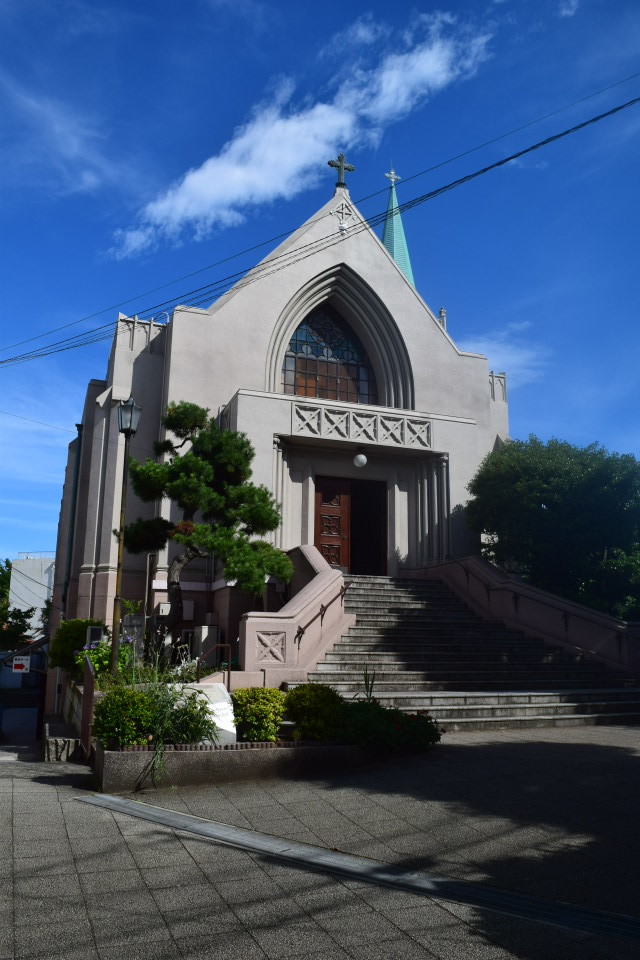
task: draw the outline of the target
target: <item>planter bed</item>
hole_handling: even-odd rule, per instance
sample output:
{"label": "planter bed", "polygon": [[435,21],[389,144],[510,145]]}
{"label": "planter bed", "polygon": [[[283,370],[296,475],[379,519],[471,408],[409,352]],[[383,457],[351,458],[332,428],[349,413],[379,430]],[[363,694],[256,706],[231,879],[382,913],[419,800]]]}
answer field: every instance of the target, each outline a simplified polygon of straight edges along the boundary
{"label": "planter bed", "polygon": [[[379,756],[377,751],[360,747],[311,742],[278,741],[265,743],[245,742],[223,745],[165,745],[163,758],[166,774],[159,782],[158,786],[179,786],[233,782],[281,777],[286,778],[322,776],[349,770],[356,766],[376,760]],[[97,743],[95,747],[94,767],[102,793],[129,793],[152,785],[148,776],[141,785],[140,779],[155,750],[146,746],[106,750]]]}

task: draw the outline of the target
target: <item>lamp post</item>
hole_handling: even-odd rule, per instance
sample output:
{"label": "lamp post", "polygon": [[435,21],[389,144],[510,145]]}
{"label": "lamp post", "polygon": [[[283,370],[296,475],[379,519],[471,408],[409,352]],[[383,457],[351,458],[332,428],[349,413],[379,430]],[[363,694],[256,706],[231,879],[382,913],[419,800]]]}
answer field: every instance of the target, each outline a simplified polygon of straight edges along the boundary
{"label": "lamp post", "polygon": [[124,435],[125,440],[120,512],[120,519],[118,531],[118,542],[117,571],[113,612],[112,642],[111,651],[111,673],[115,675],[118,670],[119,657],[120,623],[122,612],[121,598],[123,549],[128,469],[129,447],[131,437],[135,435],[138,428],[142,408],[136,404],[131,396],[126,402],[122,402],[118,408],[118,428],[120,433]]}

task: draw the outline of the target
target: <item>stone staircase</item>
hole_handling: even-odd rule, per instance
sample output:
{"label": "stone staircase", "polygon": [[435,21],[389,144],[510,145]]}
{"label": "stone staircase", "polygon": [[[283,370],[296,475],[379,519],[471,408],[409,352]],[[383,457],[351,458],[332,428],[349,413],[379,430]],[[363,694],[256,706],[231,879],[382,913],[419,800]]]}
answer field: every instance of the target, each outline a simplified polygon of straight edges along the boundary
{"label": "stone staircase", "polygon": [[411,581],[381,577],[352,576],[352,584],[345,597],[345,610],[356,615],[356,623],[309,675],[309,681],[327,683],[347,698],[364,694],[364,673],[375,674],[374,697],[386,706],[396,706],[407,712],[428,711],[445,729],[498,728],[640,722],[640,679],[610,668],[574,652],[527,637],[501,623],[480,619],[445,585],[437,581]]}

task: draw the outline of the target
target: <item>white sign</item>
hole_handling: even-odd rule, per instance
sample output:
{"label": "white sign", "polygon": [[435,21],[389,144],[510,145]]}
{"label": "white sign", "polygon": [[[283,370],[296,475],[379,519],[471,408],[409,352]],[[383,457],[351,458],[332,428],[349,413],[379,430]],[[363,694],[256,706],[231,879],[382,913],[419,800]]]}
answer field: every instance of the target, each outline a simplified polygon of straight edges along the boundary
{"label": "white sign", "polygon": [[28,655],[26,656],[15,656],[13,659],[13,673],[30,673],[30,656]]}

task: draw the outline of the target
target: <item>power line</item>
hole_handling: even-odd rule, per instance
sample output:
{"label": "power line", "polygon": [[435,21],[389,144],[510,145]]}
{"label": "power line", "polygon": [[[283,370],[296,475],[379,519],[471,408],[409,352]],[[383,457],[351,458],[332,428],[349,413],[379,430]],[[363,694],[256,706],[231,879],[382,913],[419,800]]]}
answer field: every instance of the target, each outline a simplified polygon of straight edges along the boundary
{"label": "power line", "polygon": [[[21,570],[15,570],[15,576],[21,576],[22,578],[30,581],[49,590],[49,586],[23,574]],[[27,582],[20,582],[20,587],[25,589],[32,593],[38,600],[40,597]],[[20,602],[26,602],[22,597]],[[15,596],[17,596],[15,589],[13,591]]]}
{"label": "power line", "polygon": [[[17,598],[20,603],[26,604],[28,609],[34,608],[35,609],[33,604],[26,600],[13,590],[13,596]],[[14,604],[14,609],[16,609],[15,606]]]}
{"label": "power line", "polygon": [[[0,352],[14,348],[95,318],[110,311],[126,305],[219,266],[285,238],[298,228],[294,227],[269,239],[260,242],[173,280],[83,317],[40,334],[0,348]],[[553,111],[488,140],[403,179],[405,183],[432,172],[513,135],[582,103],[611,90],[640,76],[640,71],[560,107]],[[384,187],[380,190],[360,198],[354,203],[359,204],[387,192],[388,187]],[[177,297],[164,303],[176,303]]]}
{"label": "power line", "polygon": [[[141,312],[143,317],[153,311],[171,304],[195,307],[204,302],[209,302],[233,286],[238,289],[301,261],[320,251],[343,241],[366,229],[370,229],[384,222],[387,215],[385,210],[347,230],[344,234],[320,239],[266,260],[248,272],[241,271],[190,292],[175,300],[165,302]],[[512,154],[467,175],[399,205],[397,213],[407,212],[422,204],[526,155],[560,140],[602,120],[640,103],[640,97],[637,97]],[[0,367],[24,362],[107,339],[111,334],[104,332],[106,327],[113,329],[114,323],[105,325],[76,338],[72,337],[27,353],[0,361]],[[235,283],[237,277],[243,278]]]}
{"label": "power line", "polygon": [[[25,417],[12,413],[8,411],[0,410],[0,415],[3,415],[51,428],[74,434],[77,438],[77,432],[70,429]],[[153,452],[153,448],[148,446],[143,447],[136,443],[135,439],[132,439],[131,446],[131,451],[140,455],[144,454],[145,450],[149,454]],[[121,444],[119,438],[105,440],[99,436],[94,436],[90,439],[92,443],[103,443],[117,445]],[[83,434],[83,441],[86,439]]]}
{"label": "power line", "polygon": [[0,415],[5,415],[28,422],[51,428],[54,428],[65,432],[74,433],[70,428],[60,427],[62,426],[47,423],[18,415],[4,410],[0,410]]}

